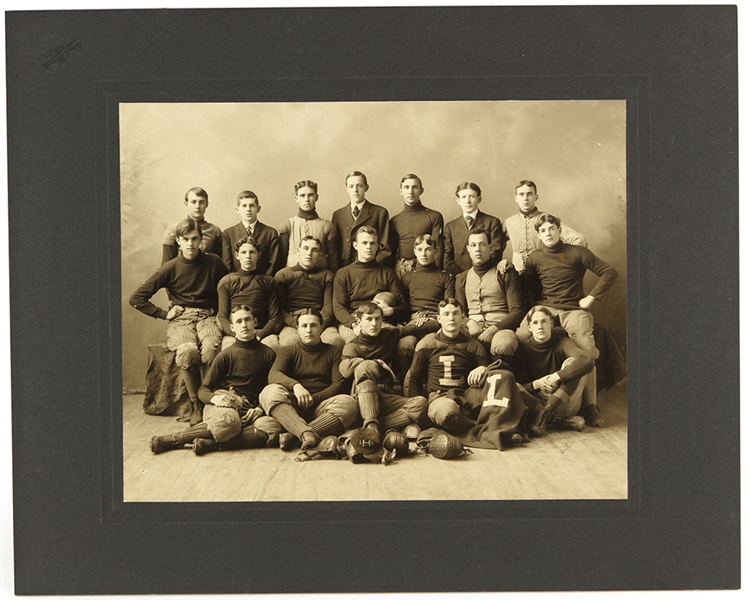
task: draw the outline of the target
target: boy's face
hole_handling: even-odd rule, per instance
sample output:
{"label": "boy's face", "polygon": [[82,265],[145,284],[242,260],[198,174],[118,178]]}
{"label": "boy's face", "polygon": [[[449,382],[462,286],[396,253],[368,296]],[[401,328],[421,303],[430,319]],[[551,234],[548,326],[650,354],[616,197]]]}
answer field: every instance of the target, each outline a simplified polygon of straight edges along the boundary
{"label": "boy's face", "polygon": [[528,324],[531,333],[535,341],[540,342],[546,342],[551,338],[552,328],[552,323],[549,315],[542,311],[538,311],[533,313]]}
{"label": "boy's face", "polygon": [[179,249],[185,259],[190,260],[197,258],[200,252],[201,234],[197,231],[190,231],[184,235],[178,235],[176,239]]}
{"label": "boy's face", "polygon": [[311,187],[303,187],[298,190],[297,191],[295,199],[301,209],[305,211],[311,211],[315,210],[317,199],[318,201],[318,195]]}
{"label": "boy's face", "polygon": [[422,242],[414,247],[415,255],[419,264],[425,266],[435,263],[436,252],[435,248],[430,244],[426,242]]}
{"label": "boy's face", "polygon": [[473,266],[480,266],[486,263],[491,258],[491,249],[486,237],[484,234],[473,234],[475,235],[470,235],[467,241],[467,247]]}
{"label": "boy's face", "polygon": [[316,346],[320,341],[322,330],[322,326],[316,315],[303,315],[298,318],[298,333],[303,344],[307,346]]}
{"label": "boy's face", "polygon": [[555,246],[560,241],[561,231],[555,224],[545,222],[538,228],[538,237],[546,247],[551,248]]}
{"label": "boy's face", "polygon": [[515,200],[522,212],[527,213],[531,211],[535,208],[538,196],[534,188],[527,185],[523,185],[516,189]]}
{"label": "boy's face", "polygon": [[257,216],[260,210],[260,206],[255,198],[241,198],[238,202],[236,209],[237,212],[244,223],[253,223],[257,220]]}
{"label": "boy's face", "polygon": [[185,203],[188,208],[188,213],[191,218],[196,221],[202,221],[204,217],[208,204],[208,200],[205,198],[197,196],[194,192],[189,192],[185,201]]}
{"label": "boy's face", "polygon": [[255,338],[256,319],[250,311],[244,310],[239,310],[231,314],[231,320],[230,327],[234,334],[237,340],[244,341],[248,341]]}
{"label": "boy's face", "polygon": [[408,206],[412,206],[416,204],[420,201],[420,196],[423,191],[422,187],[417,179],[407,179],[401,183],[400,190],[404,203]]}
{"label": "boy's face", "polygon": [[305,240],[301,242],[300,246],[297,250],[300,264],[304,269],[309,269],[316,265],[320,254],[320,247],[315,241],[309,240]]}
{"label": "boy's face", "polygon": [[461,327],[464,321],[464,317],[460,307],[449,304],[439,309],[438,320],[444,333],[449,337],[456,337],[460,332]]}
{"label": "boy's face", "polygon": [[481,196],[479,196],[475,190],[468,188],[459,191],[457,195],[457,202],[464,214],[472,213],[478,209],[479,204],[481,201]]}
{"label": "boy's face", "polygon": [[369,262],[375,258],[379,247],[378,239],[376,235],[367,233],[358,233],[353,244],[354,248],[357,252],[359,262]]}
{"label": "boy's face", "polygon": [[365,198],[365,194],[369,187],[361,176],[351,176],[346,181],[346,190],[352,203],[361,203]]}
{"label": "boy's face", "polygon": [[378,335],[381,330],[383,323],[383,314],[381,310],[377,310],[369,314],[363,314],[358,320],[362,332],[367,335],[374,337]]}
{"label": "boy's face", "polygon": [[242,244],[235,254],[236,257],[240,264],[241,269],[245,271],[254,271],[257,265],[259,254],[256,248],[252,244]]}

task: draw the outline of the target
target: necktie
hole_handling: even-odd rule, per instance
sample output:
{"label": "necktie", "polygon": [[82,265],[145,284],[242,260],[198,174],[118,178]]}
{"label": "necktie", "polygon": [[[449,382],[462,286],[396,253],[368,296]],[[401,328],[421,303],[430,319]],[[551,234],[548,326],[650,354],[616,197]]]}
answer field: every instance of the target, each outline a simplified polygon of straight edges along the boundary
{"label": "necktie", "polygon": [[359,215],[360,214],[360,210],[358,206],[356,205],[355,205],[352,210],[353,217],[356,219]]}
{"label": "necktie", "polygon": [[471,229],[473,225],[475,220],[474,218],[470,216],[466,216],[465,219],[466,224],[468,229]]}
{"label": "necktie", "polygon": [[252,237],[253,237],[253,230],[252,228],[248,226],[246,229],[247,236]]}

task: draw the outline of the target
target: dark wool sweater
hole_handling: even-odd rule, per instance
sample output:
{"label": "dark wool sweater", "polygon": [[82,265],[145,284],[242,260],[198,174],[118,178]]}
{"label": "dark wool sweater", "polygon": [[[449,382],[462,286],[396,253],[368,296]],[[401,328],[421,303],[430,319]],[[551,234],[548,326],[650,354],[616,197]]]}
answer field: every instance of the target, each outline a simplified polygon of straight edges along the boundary
{"label": "dark wool sweater", "polygon": [[209,403],[216,390],[234,388],[237,394],[246,396],[253,407],[258,405],[258,395],[268,383],[268,375],[275,358],[275,351],[254,338],[246,342],[238,340],[231,346],[220,352],[213,361],[198,392],[199,398],[205,403]]}
{"label": "dark wool sweater", "polygon": [[[594,361],[583,352],[572,340],[554,332],[548,342],[540,343],[535,341],[533,337],[526,341],[519,341],[519,345],[513,358],[513,363],[516,380],[533,393],[532,384],[535,380],[553,373],[557,373],[563,383],[580,377],[592,371],[594,367]],[[570,357],[576,358],[573,363],[561,369],[563,362]]]}
{"label": "dark wool sweater", "polygon": [[395,296],[397,303],[392,316],[385,319],[393,324],[409,319],[409,307],[401,283],[393,269],[383,266],[374,260],[364,264],[358,260],[352,264],[338,270],[334,279],[333,304],[335,317],[341,324],[350,327],[354,324],[356,319],[351,313],[364,303],[369,302],[380,292],[390,292]]}
{"label": "dark wool sweater", "polygon": [[346,393],[348,389],[347,382],[340,372],[339,368],[341,357],[341,350],[331,345],[321,342],[317,346],[309,347],[301,343],[290,346],[280,346],[277,355],[268,377],[269,383],[277,383],[292,392],[294,385],[298,383],[304,386],[311,394],[316,405],[322,401],[338,394]]}
{"label": "dark wool sweater", "polygon": [[[524,316],[524,302],[522,285],[519,275],[511,265],[504,274],[495,270],[497,282],[505,298],[497,299],[504,309],[499,312],[504,312],[508,315],[495,325],[500,329],[509,329],[515,331],[520,324]],[[469,298],[467,297],[466,284],[469,271],[465,271],[456,277],[456,298],[463,307],[465,314],[469,315]],[[473,266],[471,270],[481,278],[496,265],[494,258],[479,267]]]}
{"label": "dark wool sweater", "polygon": [[404,205],[403,211],[391,218],[391,242],[393,246],[392,251],[397,259],[415,259],[414,242],[418,235],[430,234],[438,242],[438,248],[436,252],[436,261],[441,267],[443,255],[443,233],[444,221],[441,213],[425,206],[420,202],[413,206]]}
{"label": "dark wool sweater", "polygon": [[600,277],[599,281],[589,294],[598,300],[610,289],[618,275],[617,271],[610,265],[597,257],[588,249],[559,242],[556,246],[533,251],[526,260],[526,267],[522,275],[523,284],[529,291],[533,302],[564,310],[580,309],[578,301],[586,296],[584,289],[584,277],[588,269]]}
{"label": "dark wool sweater", "polygon": [[282,326],[279,300],[274,279],[268,275],[247,272],[242,270],[228,274],[218,283],[218,295],[219,307],[218,316],[221,327],[225,334],[233,336],[230,326],[230,319],[232,307],[244,304],[250,306],[257,320],[256,335],[261,339],[268,335],[278,333]]}
{"label": "dark wool sweater", "polygon": [[461,333],[454,339],[448,338],[441,330],[436,334],[434,343],[416,352],[411,367],[411,376],[408,396],[427,395],[432,392],[445,392],[453,389],[462,391],[468,388],[467,375],[478,366],[486,366],[490,363],[485,350],[480,342]]}
{"label": "dark wool sweater", "polygon": [[304,308],[316,308],[320,310],[323,317],[323,328],[329,327],[333,322],[333,310],[332,303],[334,274],[329,270],[316,267],[306,271],[300,264],[284,268],[275,275],[284,324],[296,328],[296,318],[293,313]]}
{"label": "dark wool sweater", "polygon": [[159,289],[165,288],[168,292],[172,304],[190,308],[203,308],[216,310],[218,306],[217,284],[228,272],[219,257],[201,252],[195,260],[188,260],[181,254],[176,258],[166,262],[132,294],[129,302],[133,307],[147,315],[164,320],[168,312],[149,302]]}
{"label": "dark wool sweater", "polygon": [[365,360],[373,360],[380,359],[390,366],[396,361],[400,333],[398,329],[388,327],[381,329],[378,335],[374,337],[361,333],[350,342],[344,346],[340,368],[344,377],[352,377],[356,366]]}
{"label": "dark wool sweater", "polygon": [[453,276],[440,268],[436,263],[424,266],[419,264],[415,271],[406,272],[403,276],[401,281],[405,289],[412,312],[424,311],[436,313],[439,302],[444,299],[455,298],[455,281]]}

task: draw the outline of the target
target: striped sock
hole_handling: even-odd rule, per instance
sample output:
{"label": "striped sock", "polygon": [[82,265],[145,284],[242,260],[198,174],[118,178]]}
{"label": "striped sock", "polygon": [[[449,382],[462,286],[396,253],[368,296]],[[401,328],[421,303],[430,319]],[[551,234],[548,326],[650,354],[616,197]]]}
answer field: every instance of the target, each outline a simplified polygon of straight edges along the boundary
{"label": "striped sock", "polygon": [[268,438],[266,434],[253,426],[249,426],[243,428],[239,435],[232,439],[234,440],[238,440],[238,448],[252,448],[265,447]]}
{"label": "striped sock", "polygon": [[408,413],[404,408],[400,408],[392,413],[381,418],[380,421],[380,429],[385,432],[391,429],[401,430],[403,428],[411,422],[411,418]]}
{"label": "striped sock", "polygon": [[337,435],[342,433],[346,430],[340,419],[333,414],[328,412],[324,412],[311,422],[309,426],[311,430],[319,434],[321,438],[331,435]]}
{"label": "striped sock", "polygon": [[299,438],[306,431],[311,430],[306,421],[302,419],[291,404],[282,403],[275,406],[271,411],[271,415],[290,433]]}
{"label": "striped sock", "polygon": [[357,384],[356,393],[357,400],[361,416],[365,425],[372,421],[377,421],[379,410],[379,394],[377,384],[371,380],[364,380]]}
{"label": "striped sock", "polygon": [[184,444],[190,443],[196,439],[201,438],[213,439],[213,437],[209,430],[206,423],[201,423],[192,426],[178,434],[180,441]]}

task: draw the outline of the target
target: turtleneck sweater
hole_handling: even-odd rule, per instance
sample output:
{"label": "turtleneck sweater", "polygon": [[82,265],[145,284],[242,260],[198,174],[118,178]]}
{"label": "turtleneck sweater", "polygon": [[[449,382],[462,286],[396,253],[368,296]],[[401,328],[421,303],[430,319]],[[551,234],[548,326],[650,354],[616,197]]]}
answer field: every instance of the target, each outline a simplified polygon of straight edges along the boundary
{"label": "turtleneck sweater", "polygon": [[134,292],[130,299],[131,306],[144,313],[155,318],[166,319],[167,312],[149,301],[159,289],[163,288],[167,290],[172,304],[190,308],[203,308],[216,310],[218,306],[217,284],[227,274],[227,270],[218,256],[201,252],[194,260],[187,260],[181,253],[175,258],[162,264],[157,271]]}
{"label": "turtleneck sweater", "polygon": [[349,388],[345,379],[341,374],[339,368],[341,357],[341,350],[331,345],[321,342],[314,346],[307,346],[303,343],[279,347],[277,355],[268,377],[269,383],[279,384],[291,392],[297,383],[303,385],[311,394],[316,405],[323,400],[339,394],[346,393]]}
{"label": "turtleneck sweater", "polygon": [[295,312],[303,308],[316,308],[321,311],[323,318],[323,328],[329,327],[333,322],[333,309],[332,304],[334,275],[329,270],[316,267],[307,270],[299,264],[284,268],[275,275],[284,324],[292,327],[296,326]]}
{"label": "turtleneck sweater", "polygon": [[[501,313],[506,315],[498,321],[490,321],[499,329],[508,329],[514,331],[519,326],[524,315],[524,304],[523,291],[520,278],[514,268],[510,266],[503,275],[497,270],[495,259],[491,259],[482,265],[474,267],[456,276],[456,298],[470,317],[480,312],[489,314],[496,313]],[[489,280],[483,280],[484,277],[493,277],[497,284],[496,288]],[[473,306],[477,310],[470,310]],[[488,283],[493,285],[484,285]]]}
{"label": "turtleneck sweater", "polygon": [[279,300],[275,282],[271,276],[255,272],[248,272],[241,269],[227,275],[218,284],[218,296],[219,306],[218,315],[220,325],[225,335],[233,336],[230,326],[231,309],[235,306],[244,304],[250,306],[257,320],[256,331],[257,336],[262,339],[268,335],[278,333],[281,329],[282,325]]}
{"label": "turtleneck sweater", "polygon": [[390,223],[393,234],[391,238],[392,250],[397,259],[407,259],[411,260],[415,258],[414,249],[415,238],[420,235],[429,234],[433,236],[439,245],[436,254],[436,259],[438,266],[442,266],[443,247],[442,242],[443,236],[444,220],[441,213],[424,206],[421,201],[412,206],[406,205],[400,213],[391,218]]}
{"label": "turtleneck sweater", "polygon": [[253,407],[258,405],[258,396],[262,390],[268,383],[268,374],[276,356],[274,350],[259,342],[257,338],[247,341],[236,340],[233,345],[220,352],[213,361],[198,392],[199,398],[205,403],[209,403],[216,390],[234,388],[238,394],[246,396]]}
{"label": "turtleneck sweater", "polygon": [[340,368],[342,375],[348,378],[353,376],[355,367],[365,360],[374,360],[381,359],[391,367],[396,360],[400,334],[399,330],[394,328],[382,328],[376,337],[361,333],[350,342],[346,344],[343,350]]}
{"label": "turtleneck sweater", "polygon": [[[530,384],[535,380],[553,373],[557,373],[562,383],[578,378],[592,371],[594,367],[594,361],[583,352],[571,339],[553,331],[551,338],[545,342],[538,342],[532,337],[527,340],[520,340],[518,348],[513,358],[514,371],[517,382],[527,387],[530,392],[534,391]],[[570,365],[560,369],[566,359],[571,357],[575,358]]]}
{"label": "turtleneck sweater", "polygon": [[599,276],[599,280],[589,294],[599,301],[611,287],[618,276],[616,269],[596,256],[587,248],[567,244],[560,241],[553,247],[534,251],[528,256],[525,269],[522,275],[524,284],[531,292],[533,302],[563,310],[581,310],[578,301],[586,296],[584,289],[584,277],[588,269]]}
{"label": "turtleneck sweater", "polygon": [[396,299],[397,304],[391,317],[385,319],[390,322],[398,323],[407,319],[409,315],[409,308],[402,285],[393,269],[383,266],[375,260],[365,263],[357,261],[338,270],[334,278],[333,300],[334,314],[339,323],[348,327],[352,326],[357,318],[351,314],[361,305],[372,300],[379,292],[391,292]]}
{"label": "turtleneck sweater", "polygon": [[455,284],[454,277],[442,269],[437,264],[433,263],[428,265],[418,265],[416,270],[405,273],[402,278],[402,282],[407,294],[412,313],[423,311],[427,312],[436,313],[439,302],[446,299],[455,297]]}

